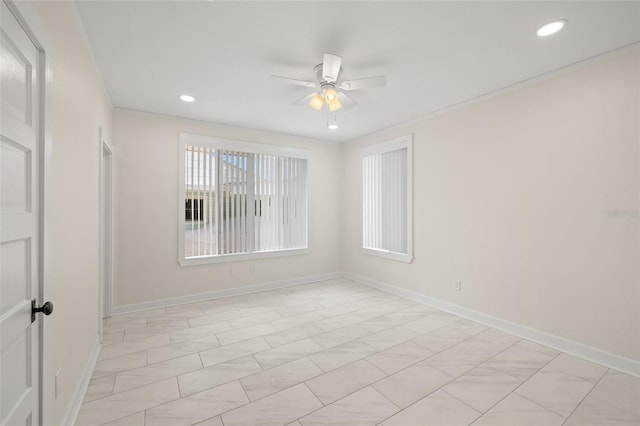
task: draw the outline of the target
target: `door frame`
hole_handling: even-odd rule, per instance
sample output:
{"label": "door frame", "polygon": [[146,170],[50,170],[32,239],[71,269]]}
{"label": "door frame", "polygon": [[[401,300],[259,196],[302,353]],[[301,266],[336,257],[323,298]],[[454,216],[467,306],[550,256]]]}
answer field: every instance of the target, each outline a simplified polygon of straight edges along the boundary
{"label": "door frame", "polygon": [[100,193],[100,235],[99,242],[100,264],[99,313],[100,311],[98,330],[99,328],[100,341],[102,341],[103,329],[103,319],[112,316],[113,296],[113,258],[112,254],[113,238],[113,147],[108,136],[107,136],[102,128],[99,128],[99,135]]}
{"label": "door frame", "polygon": [[[14,15],[38,50],[39,96],[39,127],[38,142],[40,153],[38,165],[39,173],[39,203],[40,207],[39,218],[39,235],[38,260],[39,264],[38,295],[39,303],[52,299],[53,294],[52,265],[53,267],[52,232],[53,219],[52,210],[53,192],[51,186],[52,176],[52,123],[53,113],[52,92],[52,77],[53,43],[38,14],[30,2],[11,0],[0,0],[4,2]],[[51,359],[52,349],[51,322],[54,318],[40,321],[39,334],[39,381],[38,385],[40,424],[49,424],[52,418],[52,405],[54,398],[54,378],[52,374]]]}

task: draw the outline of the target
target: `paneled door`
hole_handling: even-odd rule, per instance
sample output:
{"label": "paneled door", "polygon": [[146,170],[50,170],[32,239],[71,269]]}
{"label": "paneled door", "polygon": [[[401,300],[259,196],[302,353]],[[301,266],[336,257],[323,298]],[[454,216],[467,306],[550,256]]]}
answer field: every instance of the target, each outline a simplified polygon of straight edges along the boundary
{"label": "paneled door", "polygon": [[39,307],[40,281],[40,180],[40,99],[39,52],[6,3],[1,0],[0,95],[0,277],[1,281],[0,302],[0,341],[1,347],[0,370],[0,425],[31,425],[40,423],[39,413],[40,401],[40,346],[39,329],[42,319],[39,313],[32,322],[32,301]]}

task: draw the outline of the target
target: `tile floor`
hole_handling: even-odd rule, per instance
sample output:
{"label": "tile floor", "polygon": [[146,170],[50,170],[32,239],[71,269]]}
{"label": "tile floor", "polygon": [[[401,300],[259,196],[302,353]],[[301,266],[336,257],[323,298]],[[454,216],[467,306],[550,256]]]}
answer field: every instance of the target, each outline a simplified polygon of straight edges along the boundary
{"label": "tile floor", "polygon": [[333,280],[320,283],[115,316],[105,322],[104,344],[76,424],[144,426],[287,424],[294,425],[514,425],[640,425],[640,379],[621,373],[503,332],[348,280]]}

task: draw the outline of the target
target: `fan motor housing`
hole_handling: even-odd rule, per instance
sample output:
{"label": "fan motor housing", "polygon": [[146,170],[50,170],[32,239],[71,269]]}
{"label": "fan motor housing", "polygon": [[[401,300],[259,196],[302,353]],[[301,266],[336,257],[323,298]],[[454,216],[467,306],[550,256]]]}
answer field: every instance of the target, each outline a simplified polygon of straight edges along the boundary
{"label": "fan motor housing", "polygon": [[342,73],[342,66],[340,69],[338,73],[338,78],[337,76],[336,81],[332,82],[324,80],[323,75],[323,64],[321,63],[314,67],[314,71],[316,76],[316,80],[321,86],[324,84],[331,84],[333,88],[340,77]]}

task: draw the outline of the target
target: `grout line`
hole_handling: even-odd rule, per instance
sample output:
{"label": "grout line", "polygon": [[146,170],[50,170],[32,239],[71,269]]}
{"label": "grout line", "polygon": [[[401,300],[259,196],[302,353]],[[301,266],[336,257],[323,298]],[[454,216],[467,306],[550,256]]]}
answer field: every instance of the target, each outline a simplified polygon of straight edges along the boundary
{"label": "grout line", "polygon": [[183,394],[180,386],[180,382],[178,377],[177,375],[175,376],[178,392],[179,396],[178,400],[183,398]]}
{"label": "grout line", "polygon": [[558,413],[550,409],[543,406],[539,403],[535,401],[534,401],[526,396],[519,394],[515,394],[519,397],[526,400],[535,405],[548,412],[564,419],[563,424],[566,420],[565,416]]}
{"label": "grout line", "polygon": [[[91,379],[91,380],[96,379],[107,377],[113,375],[119,374],[120,373],[129,371],[147,366],[146,361],[146,354],[145,356],[145,365],[138,366],[130,368],[128,368],[124,370],[118,370],[107,373],[100,376],[94,377],[92,374]],[[123,356],[129,356],[141,353],[147,351],[138,351],[140,352],[130,353],[132,354],[122,355]],[[111,358],[106,360],[111,360],[119,357],[114,357],[116,358]],[[95,367],[94,370],[93,374],[95,374]]]}
{"label": "grout line", "polygon": [[[304,417],[308,416],[336,403],[343,400],[364,389],[368,387],[371,387],[373,391],[379,394],[392,405],[400,410],[396,412],[395,411],[394,415],[403,410],[395,404],[386,397],[386,396],[382,394],[370,384],[364,386],[355,390],[344,396],[333,401],[332,401],[325,405],[317,396],[307,385],[305,381],[303,383],[316,398],[320,401],[323,406],[317,409],[312,411],[297,419],[298,421]],[[379,424],[379,422],[375,424]]]}
{"label": "grout line", "polygon": [[[245,404],[243,405],[247,405],[251,403],[252,401],[248,394],[246,389],[242,383],[241,379],[244,378],[249,377],[253,374],[240,378],[236,379],[244,393],[248,402]],[[233,382],[228,382],[231,383]]]}
{"label": "grout line", "polygon": [[[483,416],[487,412],[497,404],[497,403],[488,409],[484,413],[470,406],[464,401],[454,395],[450,394],[443,388],[446,386],[454,382],[465,375],[469,372],[485,363],[496,356],[504,352],[510,348],[518,344],[521,341],[517,341],[503,350],[497,353],[486,360],[480,362],[470,369],[466,371],[462,374],[456,377],[451,376],[450,374],[444,371],[433,365],[428,366],[437,370],[450,377],[452,380],[442,385],[428,394],[401,410],[401,411],[415,404],[423,399],[428,397],[438,390],[441,390],[471,408],[475,411],[481,414],[478,418]],[[474,335],[470,335],[468,338],[461,341],[438,353],[444,352],[446,350],[459,344],[467,341],[473,338],[478,336],[488,330],[483,330],[483,331]],[[427,360],[434,355],[426,358],[421,361],[417,362],[406,368],[395,373],[394,374],[416,365]],[[494,370],[498,371],[511,377],[518,380],[520,380],[508,374],[494,368]],[[501,399],[507,398],[508,394]],[[474,422],[477,420],[476,418]]]}
{"label": "grout line", "polygon": [[[268,398],[278,393],[283,392],[294,387],[304,383],[305,382],[300,382],[268,395],[266,395],[255,400],[251,401],[247,395],[248,402],[237,406],[228,410],[222,412],[215,416],[214,417],[220,416],[221,420],[223,415],[231,411],[242,408],[266,398]],[[207,391],[217,387],[231,383],[235,381],[238,381],[246,395],[246,390],[245,392],[244,387],[240,381],[240,379],[236,379],[225,383],[218,385],[212,387],[189,395],[184,398],[187,398],[193,396],[199,393]],[[243,377],[249,377],[245,376]]]}
{"label": "grout line", "polygon": [[[106,423],[101,423],[104,425],[131,415],[136,414],[139,412],[144,411],[145,413],[145,424],[146,422],[146,412],[151,409],[164,405],[183,399],[179,396],[178,398],[174,399],[149,407],[144,410],[137,411],[133,413],[124,416],[117,419],[111,420]],[[175,377],[178,390],[179,390],[179,385],[178,380],[177,382],[177,376],[176,376],[168,378],[162,380],[168,380]],[[180,395],[180,391],[179,391],[179,395]]]}
{"label": "grout line", "polygon": [[199,354],[198,355],[199,361],[200,359],[201,369],[205,369],[204,364],[201,357],[200,351],[199,351],[195,353]]}
{"label": "grout line", "polygon": [[262,364],[261,364],[255,356],[255,353],[257,352],[253,352],[252,354],[251,352],[251,356],[259,367],[261,368],[261,372],[254,373],[254,374],[258,374],[264,371],[267,371],[271,369],[271,368],[275,368],[275,366],[268,369],[263,368]]}
{"label": "grout line", "polygon": [[[523,385],[531,378],[537,374],[541,370],[559,356],[563,352],[559,352],[558,354],[551,359],[530,376],[526,379],[521,382],[521,383],[491,406],[483,413],[483,416],[492,410],[496,406],[509,396],[513,394]],[[517,396],[524,398],[536,405],[549,412],[557,415],[558,414],[546,408],[541,406],[533,401],[531,401],[527,398],[517,393]],[[500,354],[496,354],[495,356],[490,358],[491,359]],[[505,349],[506,352],[511,346],[509,348]],[[504,374],[511,375],[506,373]],[[501,370],[497,370],[501,372]]]}
{"label": "grout line", "polygon": [[323,373],[314,377],[319,377],[327,373],[310,358],[309,355],[313,355],[311,354],[307,355],[303,358],[306,358],[316,367]]}
{"label": "grout line", "polygon": [[111,386],[111,394],[109,396],[113,395],[114,394],[116,379],[117,379],[117,375],[118,374],[114,375],[113,382]]}
{"label": "grout line", "polygon": [[475,419],[472,421],[476,421],[476,420],[484,415],[484,413],[468,404],[468,403],[454,395],[450,393],[444,389],[445,388],[443,387],[448,385],[443,385],[442,387],[437,390],[439,390],[445,393],[463,404],[476,412],[480,415]]}
{"label": "grout line", "polygon": [[[567,416],[562,424],[564,425],[568,420],[582,404],[585,400],[593,391],[596,387],[611,369],[607,368],[607,369],[603,375],[601,376],[587,393],[574,408],[568,416]],[[625,410],[620,410],[623,411]]]}
{"label": "grout line", "polygon": [[[402,323],[396,324],[390,327],[374,332],[370,332],[367,336],[363,336],[334,346],[328,348],[324,348],[316,352],[305,355],[307,356],[319,353],[330,350],[342,345],[356,341],[360,340],[364,344],[371,347],[373,349],[378,353],[388,349],[390,349],[401,344],[403,344],[416,338],[448,326],[454,323],[448,324],[438,328],[411,338],[411,339],[405,341],[386,349],[380,351],[369,345],[365,342],[360,339],[366,337],[370,335],[376,334],[404,324],[408,322],[414,321],[417,319],[412,319]],[[313,340],[313,337],[317,335],[306,336],[282,345],[276,346],[264,351],[257,351],[260,352],[264,352],[279,348],[280,347],[295,343],[307,339]],[[344,367],[344,366],[372,355],[374,354],[370,354],[363,357],[353,361],[346,364],[327,371],[325,373],[330,372],[338,368]],[[330,333],[328,332],[339,330],[337,329],[326,332],[319,333],[319,334]],[[269,335],[262,335],[263,338]],[[278,365],[286,364],[287,362],[283,363]],[[473,337],[473,335],[468,337],[469,338]],[[271,346],[268,341],[266,342]],[[395,312],[403,310],[401,309]],[[379,318],[378,316],[374,318]],[[277,367],[275,366],[270,368]],[[427,315],[423,315],[426,317]],[[320,369],[323,371],[325,370]],[[343,328],[345,327],[340,327]],[[368,331],[370,330],[365,330]],[[276,333],[271,333],[274,334]],[[238,343],[240,342],[235,342]],[[238,358],[233,358],[236,359]]]}
{"label": "grout line", "polygon": [[[142,412],[146,414],[146,410],[141,410],[130,414],[125,415],[116,419],[111,420],[105,423],[99,423],[99,425],[106,425],[110,423],[112,423],[130,416],[132,416]],[[143,426],[145,421],[144,417],[143,416]]]}
{"label": "grout line", "polygon": [[[394,415],[409,407],[403,408],[402,408],[389,399],[388,397],[378,390],[371,385],[368,386],[372,388],[372,390],[373,390],[386,400],[392,405],[399,409]],[[417,402],[420,400],[416,401]],[[380,423],[379,421],[378,423]],[[415,405],[415,402],[414,403]]]}

